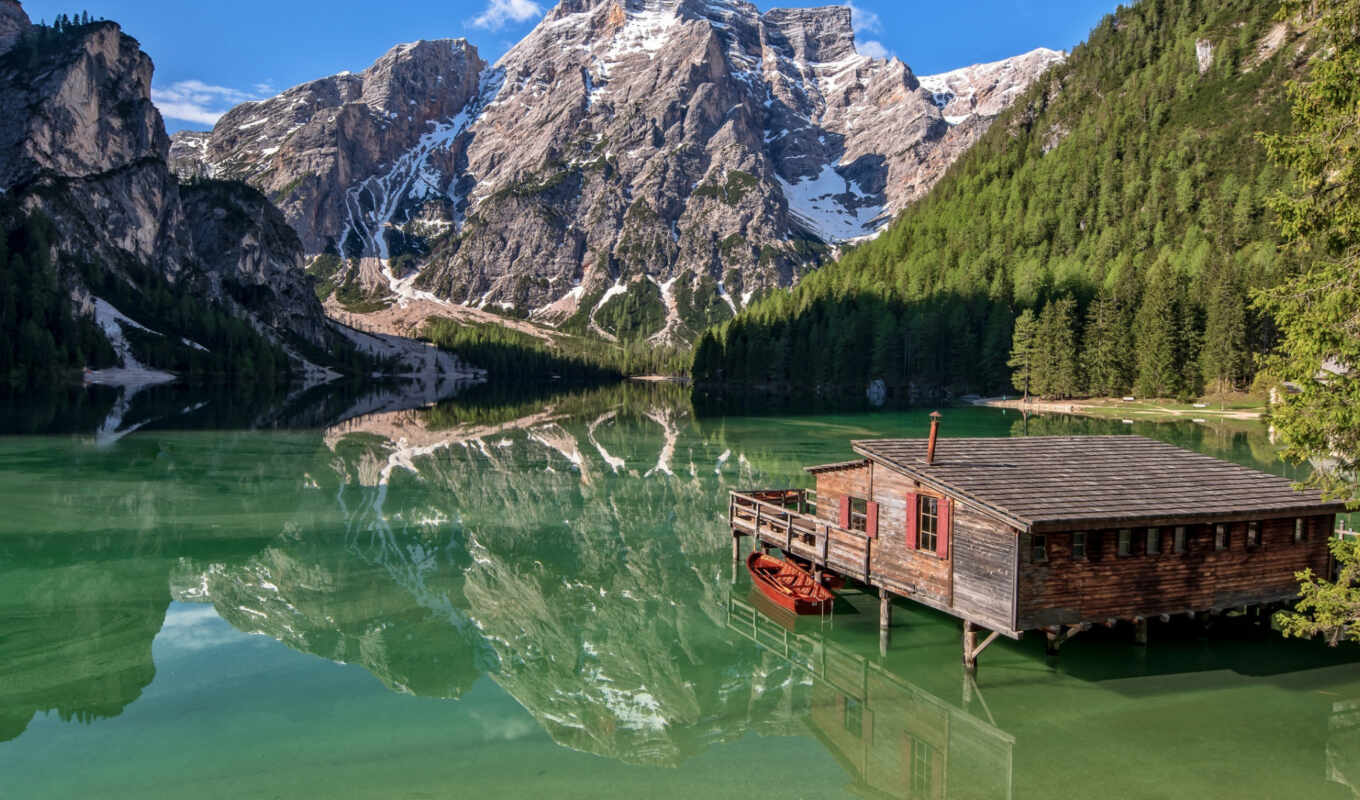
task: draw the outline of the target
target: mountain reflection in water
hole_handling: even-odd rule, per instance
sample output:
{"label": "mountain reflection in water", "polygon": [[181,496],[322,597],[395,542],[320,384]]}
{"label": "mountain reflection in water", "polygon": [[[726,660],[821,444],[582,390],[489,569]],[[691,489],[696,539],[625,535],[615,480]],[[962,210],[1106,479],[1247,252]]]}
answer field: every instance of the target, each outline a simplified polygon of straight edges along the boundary
{"label": "mountain reflection in water", "polygon": [[[847,429],[904,436],[924,427],[924,413],[808,419],[792,437],[778,419],[698,419],[677,386],[622,386],[513,401],[471,393],[438,405],[352,417],[353,402],[337,400],[325,429],[258,432],[143,430],[98,447],[79,437],[2,439],[0,551],[0,766],[8,746],[51,731],[34,718],[97,723],[132,708],[159,679],[152,641],[192,640],[193,625],[219,618],[243,634],[261,634],[311,658],[360,666],[393,692],[460,703],[487,678],[517,702],[556,745],[624,764],[688,768],[727,744],[784,752],[798,739],[813,742],[843,788],[860,795],[901,798],[993,798],[1119,784],[1131,762],[1146,770],[1129,795],[1250,792],[1264,778],[1255,770],[1283,748],[1298,758],[1274,767],[1270,782],[1357,797],[1357,656],[1304,643],[1172,635],[1145,651],[1109,634],[1072,644],[1058,664],[1046,663],[1038,641],[998,644],[974,684],[960,668],[956,622],[922,608],[903,608],[888,657],[878,656],[876,599],[847,591],[846,606],[864,610],[787,628],[749,603],[745,573],[733,571],[724,516],[727,490],[806,484],[799,468],[845,454]],[[1251,432],[1148,425],[1138,431],[1252,464],[1267,450]],[[984,410],[950,411],[947,430],[954,435],[1020,435],[1015,417]],[[255,656],[225,629],[198,643],[227,659]],[[1222,752],[1199,741],[1232,743],[1236,777],[1195,768]],[[1029,432],[1102,430],[1099,422],[1039,420]],[[245,416],[279,422],[299,414],[252,410]],[[740,785],[742,776],[730,770],[699,779]]]}

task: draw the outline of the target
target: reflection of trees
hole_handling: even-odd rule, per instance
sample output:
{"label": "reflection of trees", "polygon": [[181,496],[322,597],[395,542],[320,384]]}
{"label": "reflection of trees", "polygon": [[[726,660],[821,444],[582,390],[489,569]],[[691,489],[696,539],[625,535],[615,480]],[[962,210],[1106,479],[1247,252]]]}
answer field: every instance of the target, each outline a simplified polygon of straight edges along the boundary
{"label": "reflection of trees", "polygon": [[0,574],[0,661],[5,679],[0,680],[0,741],[7,741],[22,733],[35,713],[53,711],[64,720],[90,721],[119,715],[151,681],[155,673],[151,653],[152,641],[162,626],[170,598],[167,582],[168,562],[158,558],[135,558],[93,562],[73,559],[71,552],[52,552],[37,541],[0,540]]}
{"label": "reflection of trees", "polygon": [[[73,439],[48,440],[23,455],[23,484],[12,475],[10,503],[0,524],[0,741],[20,735],[36,712],[54,711],[66,719],[88,720],[117,716],[155,676],[151,648],[171,599],[170,574],[180,558],[209,562],[238,558],[258,549],[263,536],[277,533],[261,510],[295,502],[296,486],[272,479],[289,457],[240,451],[250,438],[223,434],[213,440],[212,451],[180,458],[181,450],[202,447],[200,437],[128,438],[107,449]],[[205,520],[221,518],[204,510],[202,490],[214,491],[213,513],[252,512],[242,516],[256,523],[224,532]],[[220,496],[217,487],[230,485],[231,493]]]}

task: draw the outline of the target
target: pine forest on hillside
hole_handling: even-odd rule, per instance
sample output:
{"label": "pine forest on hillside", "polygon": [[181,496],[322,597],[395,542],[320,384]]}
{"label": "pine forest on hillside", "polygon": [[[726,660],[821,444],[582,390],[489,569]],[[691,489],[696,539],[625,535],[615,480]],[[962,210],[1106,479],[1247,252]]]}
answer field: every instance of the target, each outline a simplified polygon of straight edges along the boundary
{"label": "pine forest on hillside", "polygon": [[1052,398],[1092,395],[1193,396],[1249,387],[1259,356],[1277,343],[1272,321],[1251,308],[1251,291],[1278,285],[1297,267],[1278,246],[1279,230],[1266,201],[1289,177],[1268,158],[1258,134],[1288,130],[1290,102],[1284,86],[1308,66],[1308,40],[1275,19],[1277,4],[1244,0],[1147,0],[1107,17],[1067,62],[1052,69],[1002,116],[924,200],[910,208],[878,239],[854,249],[789,292],[775,293],[700,338],[692,369],[697,383],[789,388],[862,387],[879,378],[901,397],[1018,390]]}

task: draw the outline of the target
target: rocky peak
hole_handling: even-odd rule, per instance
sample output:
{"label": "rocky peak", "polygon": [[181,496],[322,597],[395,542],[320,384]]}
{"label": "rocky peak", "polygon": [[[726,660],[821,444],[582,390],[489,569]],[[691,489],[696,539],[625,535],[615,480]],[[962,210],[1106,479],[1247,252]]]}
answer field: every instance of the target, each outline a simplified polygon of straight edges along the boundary
{"label": "rocky peak", "polygon": [[31,22],[18,0],[0,0],[0,55],[10,50],[19,39],[31,28]]}
{"label": "rocky peak", "polygon": [[1001,61],[975,65],[935,75],[920,77],[920,85],[932,94],[932,98],[947,120],[954,125],[975,114],[984,117],[994,117],[1007,107],[1029,85],[1030,81],[1049,67],[1066,59],[1066,53],[1045,48],[1040,48],[1019,56]]}
{"label": "rocky peak", "polygon": [[[100,22],[45,32],[30,53],[0,56],[0,186],[24,212],[42,211],[61,234],[52,241],[61,284],[79,314],[93,311],[127,368],[137,365],[126,342],[118,350],[118,319],[137,312],[136,325],[169,336],[168,320],[147,318],[147,309],[115,309],[107,298],[94,297],[94,287],[122,281],[132,293],[160,283],[247,321],[261,334],[288,347],[305,341],[313,352],[340,349],[340,334],[331,329],[301,267],[302,248],[290,226],[254,188],[228,183],[200,184],[182,189],[166,163],[171,145],[160,115],[150,98],[154,65],[136,41],[111,22]],[[99,281],[88,281],[83,265],[91,264],[104,271]]]}
{"label": "rocky peak", "polygon": [[[684,339],[774,286],[788,286],[847,242],[874,235],[903,207],[925,193],[1000,110],[1053,60],[1031,56],[937,76],[944,104],[897,59],[871,59],[856,52],[850,9],[843,7],[761,11],[744,0],[562,0],[491,68],[465,43],[425,43],[397,48],[358,76],[327,79],[230,112],[214,129],[202,160],[208,172],[242,177],[274,196],[312,254],[333,241],[352,259],[345,281],[362,283],[378,298],[499,308],[605,337]],[[202,145],[186,140],[178,152],[191,154]],[[194,162],[187,155],[180,173],[193,174]]]}
{"label": "rocky peak", "polygon": [[479,90],[481,74],[488,66],[465,39],[441,39],[398,45],[361,73],[342,73],[294,87],[271,99],[243,104],[224,115],[205,142],[194,135],[180,135],[174,165],[180,176],[204,174],[246,180],[268,193],[287,215],[310,252],[318,253],[330,243],[343,244],[348,219],[372,212],[375,194],[362,189],[364,180],[393,170],[401,155],[421,147],[422,139],[464,110]]}
{"label": "rocky peak", "polygon": [[160,114],[149,98],[153,64],[137,43],[112,22],[101,22],[58,40],[39,53],[37,67],[0,75],[0,83],[10,103],[24,97],[22,114],[17,107],[7,108],[0,122],[0,151],[9,155],[0,164],[0,189],[30,180],[43,171],[62,177],[75,178],[106,173],[148,159],[165,159],[170,144]]}

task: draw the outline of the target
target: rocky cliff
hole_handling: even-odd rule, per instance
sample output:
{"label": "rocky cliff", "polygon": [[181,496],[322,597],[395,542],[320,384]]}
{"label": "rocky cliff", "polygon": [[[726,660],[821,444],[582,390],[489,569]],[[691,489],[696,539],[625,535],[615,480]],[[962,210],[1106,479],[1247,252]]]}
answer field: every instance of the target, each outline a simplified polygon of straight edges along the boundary
{"label": "rocky cliff", "polygon": [[0,0],[0,53],[8,52],[31,28],[31,23],[17,0]]}
{"label": "rocky cliff", "polygon": [[[17,31],[0,61],[0,188],[19,215],[43,214],[53,222],[52,259],[61,288],[69,293],[77,313],[95,315],[127,368],[139,363],[122,334],[134,328],[175,342],[186,335],[162,311],[171,303],[140,302],[161,289],[179,302],[181,315],[200,317],[210,309],[248,322],[255,331],[301,360],[301,349],[318,361],[351,348],[328,323],[304,273],[301,242],[280,214],[253,188],[216,181],[183,188],[168,166],[170,139],[150,98],[153,64],[136,42],[111,21],[51,28],[30,25],[18,3],[0,2],[0,45]],[[209,352],[199,343],[187,340],[170,348]],[[113,291],[120,295],[119,308],[95,295]],[[165,348],[159,348],[162,359],[177,359]]]}
{"label": "rocky cliff", "polygon": [[611,337],[683,338],[744,305],[758,292],[794,282],[845,243],[874,235],[896,212],[926,192],[1015,94],[1063,54],[1041,50],[1004,62],[920,79],[901,61],[858,54],[848,7],[760,11],[742,0],[564,0],[496,64],[488,66],[463,39],[398,46],[363,73],[332,76],[232,110],[209,134],[177,134],[173,160],[181,174],[241,178],[264,190],[280,205],[311,255],[331,250],[349,258],[347,280],[363,283],[372,295],[492,307]]}

